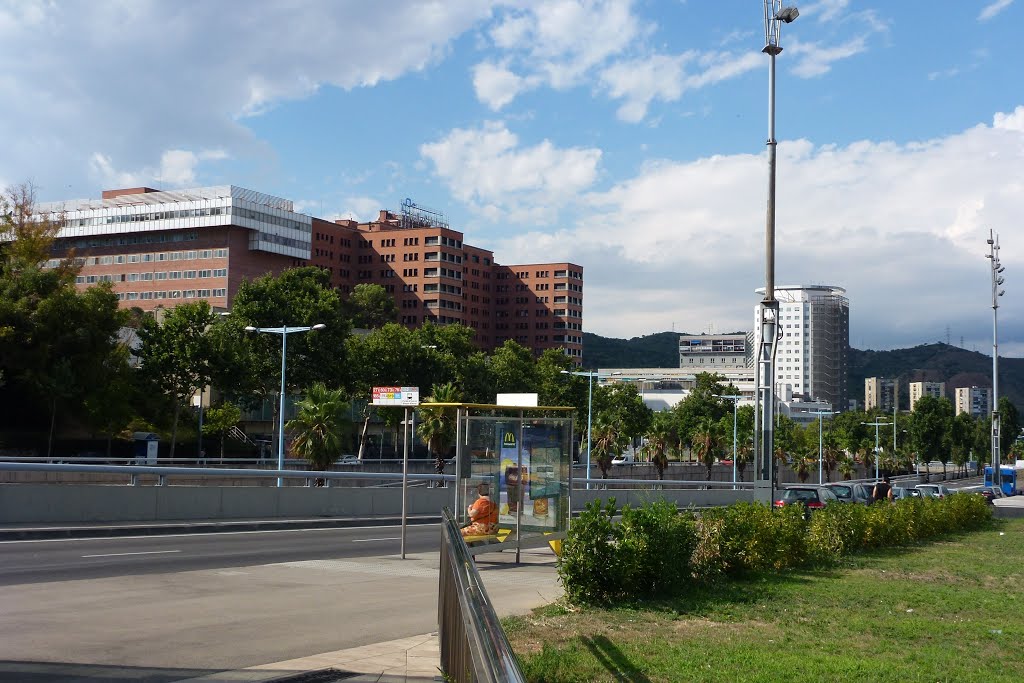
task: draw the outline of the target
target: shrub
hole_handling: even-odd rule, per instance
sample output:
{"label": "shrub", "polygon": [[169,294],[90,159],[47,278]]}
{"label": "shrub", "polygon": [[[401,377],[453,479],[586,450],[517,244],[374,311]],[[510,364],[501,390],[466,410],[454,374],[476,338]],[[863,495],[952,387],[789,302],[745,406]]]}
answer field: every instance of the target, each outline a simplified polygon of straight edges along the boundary
{"label": "shrub", "polygon": [[612,520],[616,512],[615,499],[611,498],[604,506],[599,499],[589,503],[576,519],[570,524],[558,563],[558,573],[567,598],[574,603],[606,603],[621,592],[616,569],[617,527]]}
{"label": "shrub", "polygon": [[619,530],[616,564],[621,587],[630,595],[647,596],[673,592],[681,587],[691,572],[690,562],[696,545],[696,526],[691,515],[681,515],[673,504],[662,501],[657,501],[639,508],[623,507]]}

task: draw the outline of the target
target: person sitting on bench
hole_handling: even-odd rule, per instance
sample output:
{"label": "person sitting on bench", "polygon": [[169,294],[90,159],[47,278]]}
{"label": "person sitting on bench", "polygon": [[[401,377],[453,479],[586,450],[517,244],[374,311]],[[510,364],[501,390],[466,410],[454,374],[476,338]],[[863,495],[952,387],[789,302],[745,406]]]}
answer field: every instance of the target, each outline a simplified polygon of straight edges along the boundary
{"label": "person sitting on bench", "polygon": [[462,537],[492,535],[497,533],[499,512],[497,504],[490,497],[490,486],[486,483],[480,483],[477,488],[479,497],[468,507],[469,524],[461,529]]}

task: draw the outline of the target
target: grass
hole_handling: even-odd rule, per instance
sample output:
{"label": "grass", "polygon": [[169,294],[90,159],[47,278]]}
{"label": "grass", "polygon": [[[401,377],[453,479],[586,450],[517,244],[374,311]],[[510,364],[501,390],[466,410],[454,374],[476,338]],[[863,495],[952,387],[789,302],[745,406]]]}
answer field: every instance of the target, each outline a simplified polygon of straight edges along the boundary
{"label": "grass", "polygon": [[993,528],[914,548],[856,556],[829,570],[764,574],[691,591],[675,599],[604,609],[549,605],[528,616],[508,618],[502,622],[528,680],[552,683],[594,681],[666,682],[817,681],[986,681],[1024,682],[1024,520],[994,521]]}

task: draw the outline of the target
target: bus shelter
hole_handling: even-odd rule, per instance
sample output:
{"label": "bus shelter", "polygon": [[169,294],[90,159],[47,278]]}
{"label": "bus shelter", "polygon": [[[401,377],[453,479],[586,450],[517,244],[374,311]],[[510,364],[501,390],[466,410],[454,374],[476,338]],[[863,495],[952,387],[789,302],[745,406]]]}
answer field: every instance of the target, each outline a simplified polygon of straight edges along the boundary
{"label": "bus shelter", "polygon": [[[527,407],[473,404],[453,404],[457,407],[456,438],[456,520],[465,528],[463,534],[472,554],[515,549],[517,562],[521,548],[540,547],[549,543],[557,552],[568,528],[571,506],[573,427],[573,407]],[[486,508],[490,516],[481,526],[478,511]],[[485,495],[488,499],[478,503]]]}

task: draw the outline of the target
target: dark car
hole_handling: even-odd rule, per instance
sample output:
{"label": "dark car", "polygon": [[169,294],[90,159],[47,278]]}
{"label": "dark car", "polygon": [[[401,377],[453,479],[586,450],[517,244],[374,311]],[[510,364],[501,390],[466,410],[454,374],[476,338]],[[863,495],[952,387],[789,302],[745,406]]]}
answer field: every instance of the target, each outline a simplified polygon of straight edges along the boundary
{"label": "dark car", "polygon": [[852,484],[831,483],[824,485],[833,492],[839,501],[849,503],[855,502]]}
{"label": "dark car", "polygon": [[999,488],[990,486],[988,487],[984,487],[977,492],[980,495],[984,497],[989,504],[993,504],[996,499],[1005,497],[1004,493]]}
{"label": "dark car", "polygon": [[798,504],[805,508],[805,516],[809,515],[811,511],[825,508],[829,504],[839,503],[837,496],[827,486],[808,486],[792,486],[778,490],[774,506],[779,508]]}
{"label": "dark car", "polygon": [[855,503],[870,505],[873,501],[872,493],[875,485],[874,481],[869,483],[858,483],[853,485],[853,499]]}

